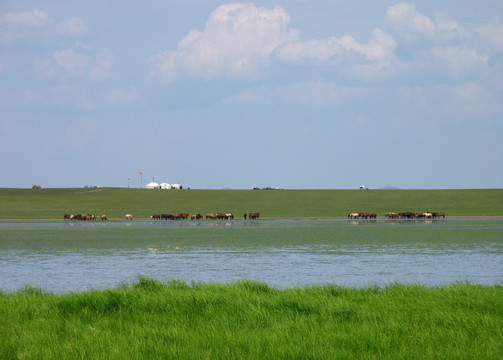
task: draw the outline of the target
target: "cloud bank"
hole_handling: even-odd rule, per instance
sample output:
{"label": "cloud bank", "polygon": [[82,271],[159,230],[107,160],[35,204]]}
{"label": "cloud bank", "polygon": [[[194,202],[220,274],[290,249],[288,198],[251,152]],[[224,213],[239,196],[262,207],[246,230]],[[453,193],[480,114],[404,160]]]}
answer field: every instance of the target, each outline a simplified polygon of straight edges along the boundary
{"label": "cloud bank", "polygon": [[502,34],[503,25],[492,23],[473,31],[465,29],[445,14],[423,15],[412,3],[402,2],[388,8],[383,18],[385,28],[375,27],[366,41],[357,40],[349,34],[321,39],[302,39],[298,30],[289,27],[290,17],[285,9],[278,7],[269,10],[249,3],[222,5],[210,14],[203,31],[193,30],[178,42],[176,50],[169,49],[150,58],[153,76],[161,81],[172,82],[183,76],[196,79],[253,79],[266,73],[273,63],[283,66],[303,66],[336,68],[357,80],[370,81],[395,79],[421,79],[430,74],[440,75],[450,81],[479,76],[481,71],[488,71],[491,55],[486,52],[489,47],[493,53],[503,50]]}

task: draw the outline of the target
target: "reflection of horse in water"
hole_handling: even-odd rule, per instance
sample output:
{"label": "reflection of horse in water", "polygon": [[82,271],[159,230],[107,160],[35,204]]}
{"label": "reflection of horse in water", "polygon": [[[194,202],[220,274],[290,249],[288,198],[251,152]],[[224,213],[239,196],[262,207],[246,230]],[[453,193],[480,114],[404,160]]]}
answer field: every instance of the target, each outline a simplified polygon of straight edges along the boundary
{"label": "reflection of horse in water", "polygon": [[349,219],[348,222],[353,225],[361,225],[372,224],[376,224],[377,222],[377,220],[375,219]]}

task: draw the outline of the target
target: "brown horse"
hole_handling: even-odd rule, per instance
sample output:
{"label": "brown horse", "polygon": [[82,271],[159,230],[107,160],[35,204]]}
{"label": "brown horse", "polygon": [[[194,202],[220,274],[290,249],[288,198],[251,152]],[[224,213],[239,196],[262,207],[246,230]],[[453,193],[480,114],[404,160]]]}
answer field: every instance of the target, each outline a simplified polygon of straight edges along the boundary
{"label": "brown horse", "polygon": [[249,219],[252,220],[258,220],[260,216],[260,213],[256,212],[257,213],[250,213],[249,215]]}
{"label": "brown horse", "polygon": [[175,214],[174,217],[175,220],[185,220],[187,219],[189,215],[186,213],[177,213],[179,214]]}

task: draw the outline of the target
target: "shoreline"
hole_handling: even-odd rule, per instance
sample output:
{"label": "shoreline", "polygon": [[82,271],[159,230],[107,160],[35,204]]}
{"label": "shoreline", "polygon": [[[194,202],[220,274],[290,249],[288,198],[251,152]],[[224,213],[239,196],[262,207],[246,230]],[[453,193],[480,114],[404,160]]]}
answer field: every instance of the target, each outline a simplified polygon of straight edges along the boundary
{"label": "shoreline", "polygon": [[158,223],[171,222],[178,223],[195,222],[214,222],[237,221],[235,222],[244,221],[259,221],[282,220],[340,220],[363,221],[379,220],[400,221],[444,221],[448,219],[467,219],[471,218],[476,219],[496,219],[500,218],[503,219],[503,215],[460,215],[458,216],[446,216],[445,219],[389,219],[385,217],[378,217],[375,219],[352,219],[345,217],[339,217],[335,216],[331,217],[311,217],[307,216],[293,217],[262,217],[258,220],[241,219],[225,220],[155,220],[148,218],[133,218],[133,221],[128,221],[123,218],[110,218],[104,221],[100,220],[92,220],[86,221],[57,219],[43,218],[45,219],[29,218],[25,219],[19,218],[0,219],[0,223],[5,222],[56,222],[79,223],[96,223],[119,222],[150,221]]}

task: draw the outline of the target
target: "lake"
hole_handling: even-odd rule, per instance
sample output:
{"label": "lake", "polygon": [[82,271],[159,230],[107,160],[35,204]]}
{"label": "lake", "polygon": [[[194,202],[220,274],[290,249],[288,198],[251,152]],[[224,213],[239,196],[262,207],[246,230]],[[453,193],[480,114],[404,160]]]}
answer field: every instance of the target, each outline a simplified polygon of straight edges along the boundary
{"label": "lake", "polygon": [[356,287],[402,283],[419,283],[430,286],[443,285],[466,281],[486,285],[503,284],[503,218],[448,218],[443,221],[388,221],[381,219],[374,221],[349,221],[345,219],[288,219],[249,221],[198,221],[66,222],[0,222],[0,291],[12,291],[29,285],[51,292],[64,292],[115,287],[121,283],[135,281],[140,274],[162,280],[179,279],[190,283],[196,281],[223,283],[241,279],[257,280],[279,288],[331,283]]}

